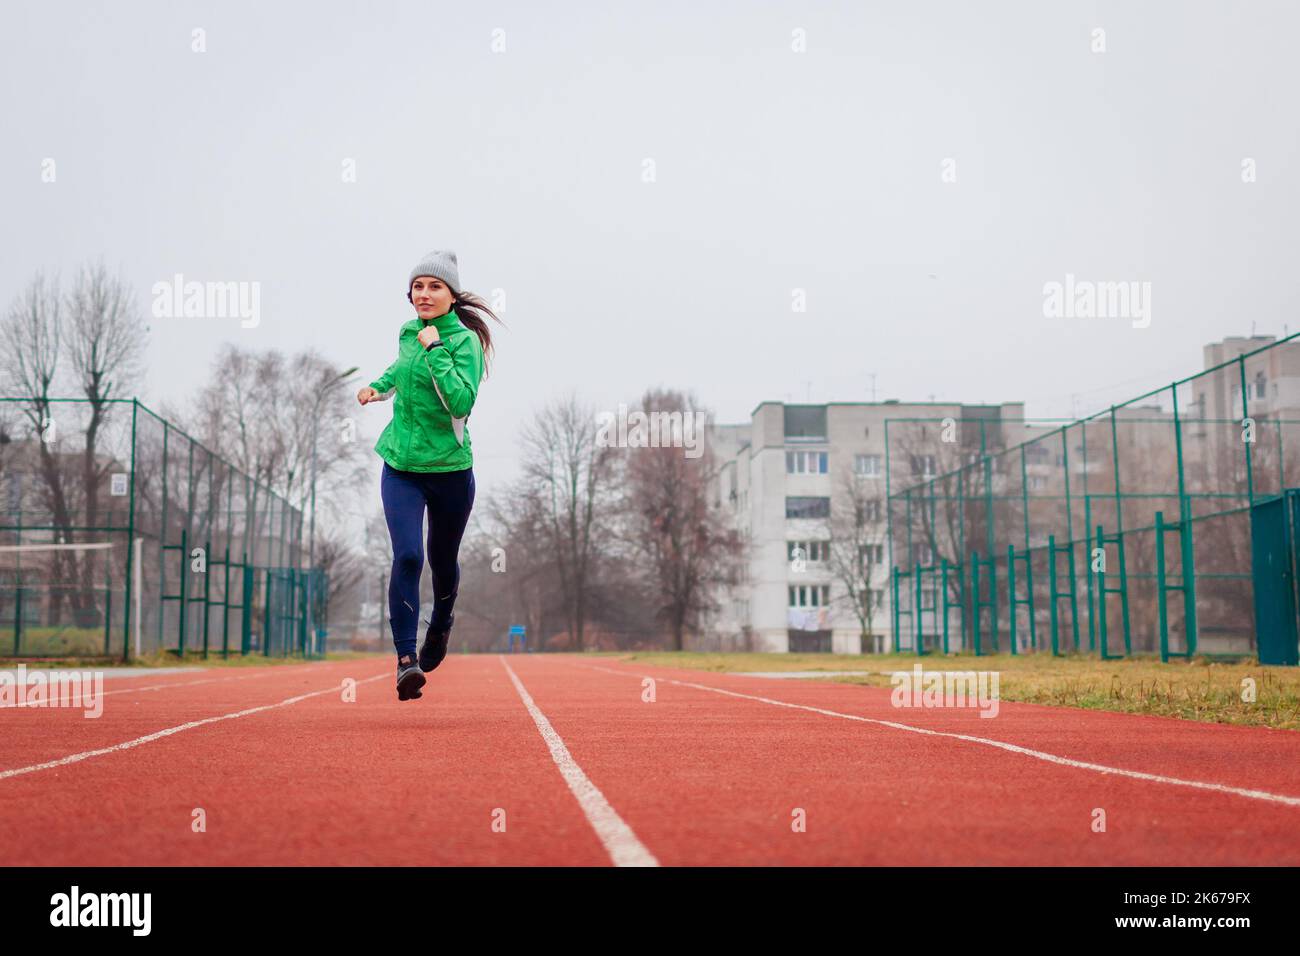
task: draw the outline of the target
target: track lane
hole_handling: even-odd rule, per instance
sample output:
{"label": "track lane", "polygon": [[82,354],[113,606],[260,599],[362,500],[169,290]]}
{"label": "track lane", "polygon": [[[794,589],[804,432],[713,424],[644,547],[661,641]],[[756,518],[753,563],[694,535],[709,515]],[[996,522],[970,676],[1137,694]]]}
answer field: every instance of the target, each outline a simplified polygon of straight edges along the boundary
{"label": "track lane", "polygon": [[606,668],[633,676],[645,673],[778,699],[806,706],[848,706],[866,716],[938,731],[983,736],[1077,760],[1120,765],[1163,775],[1187,777],[1230,786],[1254,788],[1300,797],[1300,732],[1194,721],[1185,719],[1001,701],[997,718],[981,718],[975,711],[952,708],[894,708],[890,702],[891,689],[808,679],[776,680],[679,668],[640,668],[627,662],[581,661],[582,666]]}
{"label": "track lane", "polygon": [[[214,667],[208,674],[176,674],[163,678],[120,679],[130,682],[125,686],[105,680],[101,716],[88,718],[83,707],[57,706],[0,707],[0,771],[54,760],[73,753],[107,747],[189,721],[201,720],[249,707],[265,704],[359,674],[357,664],[347,661],[300,665],[277,665],[235,674]],[[366,672],[378,671],[377,661]]]}
{"label": "track lane", "polygon": [[[989,720],[968,712],[892,708],[888,689],[815,682],[784,682],[692,671],[540,656],[515,666],[578,760],[663,864],[993,864],[1162,865],[1271,864],[1300,862],[1300,809],[1063,766],[953,738],[928,736],[672,684],[665,677],[906,724],[928,723],[993,738],[1023,735],[1069,740],[1071,723],[1092,712],[1002,704],[1002,716]],[[1122,759],[1124,740],[1135,741],[1134,760],[1153,751],[1149,719],[1099,713],[1109,732],[1109,756]],[[1189,728],[1192,741],[1204,739],[1198,724],[1155,720],[1166,746],[1181,747],[1184,761],[1166,766],[1187,776],[1188,762],[1205,752],[1180,737]],[[657,702],[642,703],[640,674],[657,676]],[[791,832],[792,810],[806,811],[807,832]],[[1091,831],[1095,808],[1106,811],[1107,832]]]}
{"label": "track lane", "polygon": [[[1199,865],[1300,863],[1300,809],[1061,765],[975,743],[767,703],[756,697],[947,733],[969,734],[1117,767],[1300,795],[1300,734],[1004,702],[992,721],[970,711],[891,707],[888,689],[809,681],[776,681],[567,655],[449,656],[416,703],[396,701],[389,657],[286,667],[182,688],[197,675],[174,675],[167,689],[109,697],[98,721],[66,709],[0,710],[0,771],[181,725],[314,693],[290,704],[212,723],[76,763],[0,780],[0,863],[11,865],[514,864],[607,865],[618,853],[665,864],[968,864]],[[584,778],[631,835],[603,842],[593,827],[604,811],[584,796]],[[354,704],[342,701],[342,678],[363,679]],[[656,677],[657,702],[642,702],[642,674]],[[207,813],[207,832],[193,833],[191,812],[199,806]],[[1107,812],[1107,833],[1091,832],[1092,811]],[[806,833],[790,829],[795,807],[806,812]],[[492,832],[492,813],[505,810],[506,833]],[[544,719],[531,714],[509,671]]]}
{"label": "track lane", "polygon": [[[605,865],[611,861],[572,796],[504,670],[494,658],[453,655],[431,677],[420,702],[397,701],[387,658],[326,664],[303,675],[277,675],[241,686],[204,686],[199,700],[150,702],[149,725],[194,708],[207,712],[299,693],[304,679],[315,691],[351,676],[362,679],[382,670],[381,680],[358,685],[354,704],[333,691],[284,707],[183,732],[125,751],[0,782],[0,862],[9,865],[309,865],[498,864]],[[206,811],[206,833],[190,829],[195,807]],[[506,832],[492,832],[493,810],[504,809]],[[117,729],[138,723],[135,715],[118,714]],[[44,729],[57,739],[69,728],[51,723]]]}

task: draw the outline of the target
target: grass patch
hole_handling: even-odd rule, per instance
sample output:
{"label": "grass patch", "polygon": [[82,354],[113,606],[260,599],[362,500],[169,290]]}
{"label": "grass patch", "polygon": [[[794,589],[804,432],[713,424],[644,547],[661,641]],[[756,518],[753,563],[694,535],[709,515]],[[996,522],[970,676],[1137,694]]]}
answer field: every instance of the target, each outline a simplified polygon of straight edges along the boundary
{"label": "grass patch", "polygon": [[[716,672],[772,671],[863,670],[863,675],[827,676],[826,680],[891,688],[890,673],[910,669],[919,661],[925,670],[998,670],[1000,700],[1170,717],[1199,721],[1300,730],[1300,668],[1264,667],[1251,660],[1223,661],[1199,658],[1162,663],[1157,657],[1140,657],[1119,661],[1103,661],[1092,655],[1070,655],[1054,658],[1046,654],[1008,655],[928,654],[921,658],[913,654],[858,655],[667,652],[611,653],[604,655],[622,661]],[[1243,701],[1243,682],[1249,678],[1255,681],[1255,701]]]}
{"label": "grass patch", "polygon": [[[245,656],[233,653],[224,660],[219,652],[210,651],[206,660],[200,652],[189,651],[183,657],[173,652],[160,650],[124,661],[118,656],[109,657],[44,655],[35,661],[30,657],[0,657],[0,667],[11,668],[25,662],[29,667],[81,669],[97,669],[121,667],[157,668],[180,667],[251,667],[293,665],[315,662],[320,659],[305,659],[301,657],[265,656],[257,652]],[[323,661],[328,662],[367,658],[375,655],[359,652],[346,651],[327,653]]]}
{"label": "grass patch", "polygon": [[[63,656],[80,658],[95,655],[104,656],[105,636],[103,627],[80,628],[71,626],[63,627],[47,627],[24,627],[21,634],[19,648],[23,656],[38,656],[42,657]],[[0,652],[11,652],[13,648],[12,628],[11,624],[0,632]],[[120,649],[120,635],[117,639]],[[114,638],[110,632],[110,642]]]}

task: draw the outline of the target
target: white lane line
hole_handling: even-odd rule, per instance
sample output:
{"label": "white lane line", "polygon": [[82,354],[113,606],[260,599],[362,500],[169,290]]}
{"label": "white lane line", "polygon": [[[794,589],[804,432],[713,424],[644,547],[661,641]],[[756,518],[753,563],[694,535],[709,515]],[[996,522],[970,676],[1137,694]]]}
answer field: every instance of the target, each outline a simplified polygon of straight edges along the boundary
{"label": "white lane line", "polygon": [[[75,754],[54,760],[29,766],[0,771],[0,780],[75,763],[94,757],[126,750],[184,731],[225,720],[230,720],[269,710],[287,706],[319,695],[339,692],[342,685],[341,679],[339,685],[293,697],[274,703],[218,716],[192,721],[107,747]],[[391,676],[386,673],[356,681],[359,685]]]}
{"label": "white lane line", "polygon": [[499,658],[536,725],[563,777],[614,864],[618,866],[659,866],[659,862],[643,844],[573,759],[563,741],[537,706],[503,656],[499,654]]}
{"label": "white lane line", "polygon": [[993,739],[965,734],[938,731],[885,720],[844,713],[737,692],[686,681],[610,669],[593,665],[577,665],[614,674],[640,678],[651,677],[655,680],[793,709],[803,710],[828,716],[878,725],[925,735],[950,738],[984,745],[1028,756],[1058,765],[1152,782],[1193,788],[1234,795],[1276,804],[1300,807],[1300,797],[1195,780],[1190,780],[1108,766],[1069,758]]}
{"label": "white lane line", "polygon": [[[82,666],[69,667],[48,667],[38,666],[25,668],[29,674],[39,672],[49,674],[74,672],[72,671],[102,673],[105,680],[122,680],[139,679],[148,677],[157,678],[179,674],[201,673],[207,669],[203,667],[162,666],[158,667],[128,666]],[[16,667],[4,667],[0,672],[16,677]],[[24,663],[20,660],[17,667],[23,667]]]}
{"label": "white lane line", "polygon": [[[210,678],[185,682],[175,682],[105,691],[98,696],[104,697],[112,695],[163,690],[174,688],[189,687],[216,682],[250,679],[285,673],[291,670],[297,672],[300,668],[295,665],[285,669],[269,670],[261,670],[257,673],[237,675],[219,678]],[[51,706],[41,701],[31,702],[25,701],[14,707],[40,707]],[[71,690],[60,683],[60,702],[71,698]],[[84,674],[88,671],[75,669],[65,672]],[[146,675],[130,675],[133,677]],[[65,689],[70,693],[64,694]]]}
{"label": "white lane line", "polygon": [[[178,683],[171,683],[121,689],[103,692],[97,696],[103,697],[120,694],[165,690],[172,688],[190,687],[222,681],[245,679],[264,675],[242,675],[237,677],[221,678],[214,678]],[[45,700],[38,701],[25,701],[13,706],[22,707],[26,706],[35,707],[43,707],[50,706]],[[60,694],[59,701],[70,700],[73,695],[71,689],[61,684],[59,690]]]}

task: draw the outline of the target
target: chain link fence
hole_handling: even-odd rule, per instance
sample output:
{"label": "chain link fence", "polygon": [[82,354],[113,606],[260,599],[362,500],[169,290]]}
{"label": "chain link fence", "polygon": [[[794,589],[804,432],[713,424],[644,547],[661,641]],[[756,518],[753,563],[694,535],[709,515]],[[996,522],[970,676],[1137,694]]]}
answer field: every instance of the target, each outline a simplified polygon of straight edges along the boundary
{"label": "chain link fence", "polygon": [[1199,654],[1249,655],[1257,650],[1251,528],[1251,509],[1300,483],[1300,393],[1300,347],[1292,337],[1240,354],[1200,373],[1081,420],[1058,424],[1006,419],[995,406],[953,419],[892,418],[886,425],[889,549],[895,650],[968,650],[976,653],[1087,650],[1106,658],[1157,652],[1165,659]]}
{"label": "chain link fence", "polygon": [[326,583],[322,570],[305,568],[304,512],[134,399],[96,403],[75,399],[0,398],[0,654],[18,657],[113,656],[128,659],[157,652],[323,656],[326,634],[324,614]]}

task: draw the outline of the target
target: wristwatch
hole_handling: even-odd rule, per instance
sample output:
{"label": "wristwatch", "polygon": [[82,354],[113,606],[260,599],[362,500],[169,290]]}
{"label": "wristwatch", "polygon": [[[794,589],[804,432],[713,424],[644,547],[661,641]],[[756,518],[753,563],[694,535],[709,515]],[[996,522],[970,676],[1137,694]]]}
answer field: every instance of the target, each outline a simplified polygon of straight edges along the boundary
{"label": "wristwatch", "polygon": [[438,339],[426,346],[426,352],[432,350],[432,348],[439,346],[444,344],[443,340]]}

